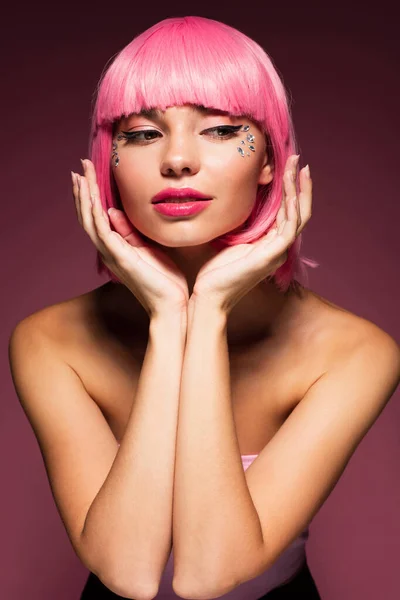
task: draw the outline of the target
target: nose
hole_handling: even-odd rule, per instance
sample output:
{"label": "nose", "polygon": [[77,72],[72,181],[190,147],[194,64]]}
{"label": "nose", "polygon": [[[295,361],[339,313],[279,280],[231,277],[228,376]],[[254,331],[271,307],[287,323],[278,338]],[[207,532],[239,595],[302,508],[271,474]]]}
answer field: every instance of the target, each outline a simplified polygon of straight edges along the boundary
{"label": "nose", "polygon": [[171,135],[161,162],[161,171],[164,176],[174,176],[178,177],[182,175],[192,175],[198,172],[200,160],[195,146],[195,142],[191,140],[189,135],[179,134],[175,136]]}

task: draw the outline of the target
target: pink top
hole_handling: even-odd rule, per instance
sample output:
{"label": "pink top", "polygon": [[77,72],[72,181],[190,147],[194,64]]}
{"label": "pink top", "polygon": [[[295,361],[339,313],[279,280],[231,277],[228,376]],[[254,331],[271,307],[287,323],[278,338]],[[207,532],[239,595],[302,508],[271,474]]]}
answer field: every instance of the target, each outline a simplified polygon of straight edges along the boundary
{"label": "pink top", "polygon": [[[230,592],[218,597],[227,600],[257,600],[271,590],[289,581],[302,567],[306,559],[305,544],[309,536],[309,530],[307,527],[293,543],[282,553],[278,559],[272,566],[257,577],[244,583]],[[181,597],[174,593],[172,586],[173,570],[173,549],[172,549],[161,579],[158,593],[154,600],[182,600]],[[246,470],[259,454],[252,454],[250,455],[241,455],[244,470]]]}

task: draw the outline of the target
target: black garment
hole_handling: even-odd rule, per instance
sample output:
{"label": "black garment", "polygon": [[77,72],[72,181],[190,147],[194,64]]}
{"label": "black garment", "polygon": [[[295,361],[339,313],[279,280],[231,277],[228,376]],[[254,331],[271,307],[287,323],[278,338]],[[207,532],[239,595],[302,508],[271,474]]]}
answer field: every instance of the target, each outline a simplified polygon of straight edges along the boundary
{"label": "black garment", "polygon": [[[291,581],[270,591],[257,600],[322,600],[308,566],[306,561],[303,567]],[[116,594],[107,588],[96,575],[90,573],[79,600],[113,600],[125,598]]]}
{"label": "black garment", "polygon": [[316,584],[309,569],[307,560],[300,571],[296,574],[292,580],[287,583],[273,589],[257,600],[321,600]]}
{"label": "black garment", "polygon": [[125,598],[113,592],[102,583],[101,580],[93,573],[91,571],[82,592],[79,600],[108,600],[123,599]]}

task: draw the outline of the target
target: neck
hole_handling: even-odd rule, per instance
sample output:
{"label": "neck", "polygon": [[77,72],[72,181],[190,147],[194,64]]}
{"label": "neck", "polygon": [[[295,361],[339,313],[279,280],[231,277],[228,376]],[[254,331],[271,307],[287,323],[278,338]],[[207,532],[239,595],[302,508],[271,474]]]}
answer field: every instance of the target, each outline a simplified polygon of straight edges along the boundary
{"label": "neck", "polygon": [[[273,337],[287,328],[290,319],[297,294],[295,290],[290,289],[285,293],[280,291],[273,280],[264,280],[256,286],[238,302],[229,314],[227,325],[227,333],[228,345],[232,348],[240,348],[264,339]],[[161,250],[167,254],[174,262],[186,277],[190,297],[198,273],[202,266],[220,252],[214,249],[209,243],[198,245],[182,247],[170,247],[160,246]]]}
{"label": "neck", "polygon": [[[299,296],[293,289],[285,293],[281,292],[273,281],[264,281],[257,285],[236,304],[229,315],[227,325],[227,339],[229,348],[233,351],[241,351],[267,339],[278,339],[288,331],[293,317],[296,313],[295,308]],[[124,323],[123,327],[126,335],[128,323],[132,322],[132,333],[140,337],[146,337],[148,330],[148,316],[141,304],[124,284],[116,284],[109,282],[102,286],[102,295],[105,294],[107,308],[113,315],[118,314]]]}

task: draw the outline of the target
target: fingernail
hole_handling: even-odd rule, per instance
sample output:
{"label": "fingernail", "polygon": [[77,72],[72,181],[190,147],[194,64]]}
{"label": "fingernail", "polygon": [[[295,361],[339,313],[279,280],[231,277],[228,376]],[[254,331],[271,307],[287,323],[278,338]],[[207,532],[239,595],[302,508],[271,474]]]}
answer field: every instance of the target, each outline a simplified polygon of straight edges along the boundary
{"label": "fingernail", "polygon": [[84,170],[86,170],[86,165],[84,161],[85,160],[80,158],[80,160]]}
{"label": "fingernail", "polygon": [[299,159],[300,155],[295,155],[295,157],[293,163],[294,166],[297,166]]}
{"label": "fingernail", "polygon": [[310,169],[308,163],[304,168],[304,172],[307,178],[310,178]]}

